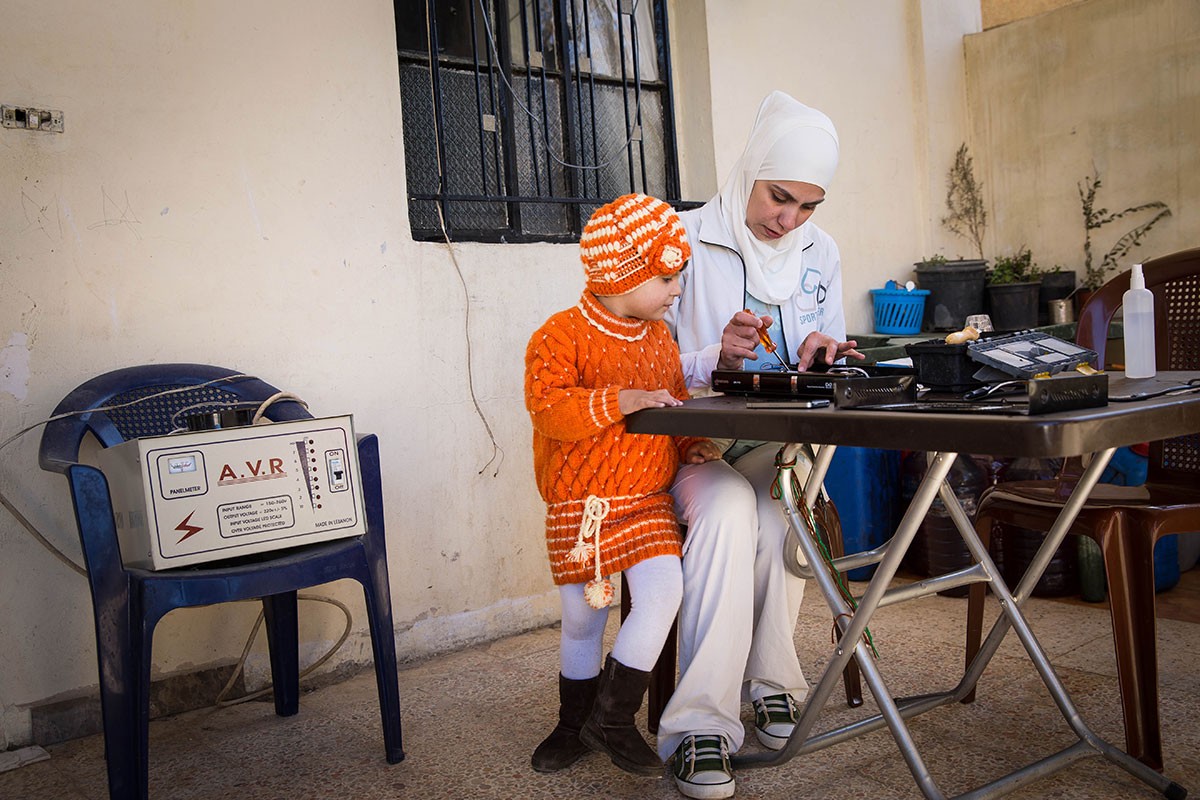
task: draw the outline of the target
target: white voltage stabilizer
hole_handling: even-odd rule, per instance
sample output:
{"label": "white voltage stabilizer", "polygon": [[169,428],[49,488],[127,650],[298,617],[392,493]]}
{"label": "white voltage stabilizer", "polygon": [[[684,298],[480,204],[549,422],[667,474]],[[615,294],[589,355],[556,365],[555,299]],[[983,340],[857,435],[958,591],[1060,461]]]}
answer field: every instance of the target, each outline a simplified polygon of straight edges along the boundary
{"label": "white voltage stabilizer", "polygon": [[159,570],[358,535],[366,531],[353,421],[349,415],[136,439],[102,450],[97,457],[110,487],[122,557],[125,565]]}

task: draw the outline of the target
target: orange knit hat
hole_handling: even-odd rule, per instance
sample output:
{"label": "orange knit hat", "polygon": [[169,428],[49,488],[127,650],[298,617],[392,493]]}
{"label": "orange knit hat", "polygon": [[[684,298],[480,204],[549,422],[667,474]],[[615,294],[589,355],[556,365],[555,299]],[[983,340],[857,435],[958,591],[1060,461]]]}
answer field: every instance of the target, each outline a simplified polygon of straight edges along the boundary
{"label": "orange knit hat", "polygon": [[587,289],[597,296],[614,296],[627,294],[654,277],[675,274],[683,268],[691,253],[684,226],[671,205],[652,197],[640,194],[627,194],[595,210],[584,229],[580,241],[580,253],[587,278]]}

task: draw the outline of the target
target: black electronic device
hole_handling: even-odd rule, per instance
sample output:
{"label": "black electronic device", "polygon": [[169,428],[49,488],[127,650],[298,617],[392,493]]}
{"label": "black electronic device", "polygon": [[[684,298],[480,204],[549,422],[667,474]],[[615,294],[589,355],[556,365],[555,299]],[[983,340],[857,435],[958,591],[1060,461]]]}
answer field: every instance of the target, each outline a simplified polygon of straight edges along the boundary
{"label": "black electronic device", "polygon": [[837,399],[835,388],[840,385],[867,385],[869,381],[878,388],[891,384],[899,386],[902,378],[912,379],[913,369],[904,366],[896,367],[876,365],[857,366],[853,365],[836,365],[823,371],[792,371],[713,370],[711,378],[712,388],[720,393],[769,398]]}
{"label": "black electronic device", "polygon": [[1027,380],[1019,379],[998,383],[988,390],[973,390],[967,393],[925,392],[912,400],[869,404],[872,410],[945,413],[1025,415],[1037,415],[1062,411],[1106,406],[1108,401],[1108,375],[1104,373],[1088,374],[1060,373],[1053,376]]}
{"label": "black electronic device", "polygon": [[1010,378],[1028,379],[1071,371],[1083,363],[1096,367],[1099,359],[1095,351],[1041,332],[1029,331],[1007,335],[985,335],[974,341],[948,345],[942,338],[906,344],[904,348],[912,360],[918,379],[922,386],[935,391],[963,392]]}

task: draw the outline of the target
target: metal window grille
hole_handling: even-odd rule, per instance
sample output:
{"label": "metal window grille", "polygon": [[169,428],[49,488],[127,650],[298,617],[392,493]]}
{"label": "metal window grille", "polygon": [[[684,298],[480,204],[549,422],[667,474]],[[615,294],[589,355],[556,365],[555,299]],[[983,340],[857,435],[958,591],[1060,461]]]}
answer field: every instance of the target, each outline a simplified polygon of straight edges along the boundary
{"label": "metal window grille", "polygon": [[500,241],[575,241],[594,209],[616,197],[635,190],[679,204],[679,184],[673,117],[665,0],[395,0],[410,225],[416,240],[442,240],[444,227],[451,240]]}

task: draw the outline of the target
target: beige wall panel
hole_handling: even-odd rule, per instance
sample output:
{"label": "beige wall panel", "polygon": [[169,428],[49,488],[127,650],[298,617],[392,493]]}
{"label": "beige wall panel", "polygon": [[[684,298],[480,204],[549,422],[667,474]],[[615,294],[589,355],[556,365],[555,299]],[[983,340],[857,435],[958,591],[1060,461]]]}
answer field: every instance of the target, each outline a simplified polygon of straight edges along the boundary
{"label": "beige wall panel", "polygon": [[[1077,185],[1098,170],[1103,183],[1096,203],[1112,212],[1151,201],[1167,202],[1174,217],[1159,223],[1120,266],[1196,245],[1200,232],[1196,211],[1200,195],[1200,59],[1200,4],[1187,0],[1092,0],[967,38],[967,64],[974,151],[992,218],[987,244],[992,254],[1012,252],[1024,244],[1032,249],[1036,262],[1082,270],[1084,229]],[[1147,218],[1143,212],[1093,232],[1095,263],[1124,232]]]}
{"label": "beige wall panel", "polygon": [[922,2],[834,4],[811,0],[783,4],[769,0],[707,0],[716,177],[722,183],[743,148],[760,101],[772,89],[781,89],[830,115],[839,131],[841,162],[827,200],[813,219],[837,239],[842,254],[848,331],[869,333],[874,329],[869,291],[889,278],[908,279],[915,259],[946,246],[948,235],[939,226],[942,179],[965,132],[962,35],[979,29],[978,5],[966,0],[926,0]]}
{"label": "beige wall panel", "polygon": [[1089,0],[981,0],[983,29],[988,29],[1047,12],[1074,3],[1085,2]]}

